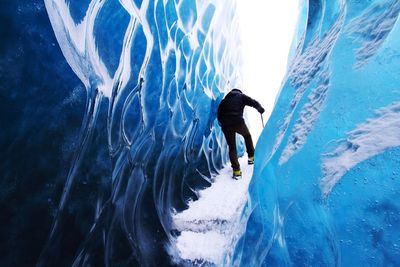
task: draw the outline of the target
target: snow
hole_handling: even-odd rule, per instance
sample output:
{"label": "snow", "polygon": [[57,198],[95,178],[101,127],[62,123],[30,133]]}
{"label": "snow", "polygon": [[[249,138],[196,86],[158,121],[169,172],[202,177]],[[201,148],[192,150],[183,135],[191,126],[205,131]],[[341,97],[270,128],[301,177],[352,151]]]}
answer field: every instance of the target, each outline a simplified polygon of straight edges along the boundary
{"label": "snow", "polygon": [[242,230],[244,226],[240,221],[248,196],[248,186],[252,176],[253,170],[253,165],[247,165],[247,156],[240,159],[242,171],[242,179],[238,180],[232,179],[232,170],[230,165],[225,166],[217,176],[213,177],[215,181],[211,187],[201,191],[199,200],[190,203],[188,209],[180,213],[175,214],[173,218],[175,227],[180,233],[176,240],[176,246],[180,259],[184,261],[189,261],[196,265],[206,262],[220,266],[229,261],[229,255],[233,250]]}

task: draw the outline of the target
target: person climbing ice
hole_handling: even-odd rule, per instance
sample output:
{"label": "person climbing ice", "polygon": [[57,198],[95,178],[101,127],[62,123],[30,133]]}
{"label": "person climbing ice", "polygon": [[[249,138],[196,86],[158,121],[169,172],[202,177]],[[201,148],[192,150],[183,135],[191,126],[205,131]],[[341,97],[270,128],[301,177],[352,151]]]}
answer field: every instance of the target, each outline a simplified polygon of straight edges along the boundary
{"label": "person climbing ice", "polygon": [[217,117],[227,142],[229,149],[229,156],[233,172],[233,179],[240,179],[242,175],[239,162],[238,160],[236,144],[236,132],[244,137],[246,149],[248,156],[248,164],[254,164],[254,148],[251,135],[245,123],[243,116],[244,107],[249,106],[253,107],[262,114],[265,110],[257,101],[242,93],[242,91],[235,88],[230,91],[221,102],[218,108]]}

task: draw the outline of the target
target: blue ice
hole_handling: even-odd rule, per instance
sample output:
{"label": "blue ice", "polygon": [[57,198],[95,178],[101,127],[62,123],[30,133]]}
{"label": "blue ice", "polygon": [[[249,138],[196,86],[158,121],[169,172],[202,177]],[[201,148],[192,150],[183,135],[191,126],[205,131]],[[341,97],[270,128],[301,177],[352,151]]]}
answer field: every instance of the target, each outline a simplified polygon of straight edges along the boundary
{"label": "blue ice", "polygon": [[[174,216],[185,210],[212,184],[227,162],[227,147],[216,119],[216,110],[224,93],[242,82],[240,43],[235,1],[225,0],[81,0],[1,1],[0,54],[1,163],[0,204],[1,266],[140,266],[201,265],[206,261],[179,261],[175,257],[180,255],[175,242],[183,234],[173,225]],[[398,0],[353,1],[349,0],[303,0],[297,30],[289,57],[289,66],[272,114],[256,146],[254,172],[249,189],[249,200],[239,222],[233,220],[228,223],[241,229],[227,229],[228,233],[245,233],[233,238],[226,252],[216,255],[216,261],[235,266],[400,266],[400,161],[400,24],[399,20],[400,4]]]}
{"label": "blue ice", "polygon": [[271,117],[260,138],[256,150],[256,164],[252,181],[250,185],[251,211],[244,234],[236,250],[235,261],[238,266],[398,266],[400,262],[400,207],[397,200],[400,194],[399,174],[400,132],[400,77],[396,71],[399,67],[400,5],[399,1],[304,1],[297,35],[299,40],[293,44],[287,75]]}

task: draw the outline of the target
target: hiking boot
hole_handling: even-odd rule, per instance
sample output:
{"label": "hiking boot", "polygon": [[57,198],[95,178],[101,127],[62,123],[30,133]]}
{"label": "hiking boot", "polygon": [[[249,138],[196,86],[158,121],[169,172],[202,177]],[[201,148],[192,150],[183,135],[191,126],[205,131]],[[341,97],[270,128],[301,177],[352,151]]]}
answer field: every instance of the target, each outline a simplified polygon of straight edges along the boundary
{"label": "hiking boot", "polygon": [[248,165],[253,165],[254,163],[254,156],[250,157],[248,159]]}
{"label": "hiking boot", "polygon": [[240,179],[241,179],[242,175],[241,170],[234,170],[233,173],[233,177],[232,178],[237,180]]}

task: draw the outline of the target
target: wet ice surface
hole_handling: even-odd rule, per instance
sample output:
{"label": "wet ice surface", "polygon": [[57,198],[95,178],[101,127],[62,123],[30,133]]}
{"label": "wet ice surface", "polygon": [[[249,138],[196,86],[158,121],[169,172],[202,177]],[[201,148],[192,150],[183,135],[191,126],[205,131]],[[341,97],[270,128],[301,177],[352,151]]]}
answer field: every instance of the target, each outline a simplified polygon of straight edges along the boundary
{"label": "wet ice surface", "polygon": [[218,176],[214,177],[215,182],[208,188],[200,192],[200,199],[190,203],[188,209],[180,213],[174,215],[173,219],[176,228],[180,233],[176,240],[176,245],[179,256],[182,260],[187,261],[196,266],[202,264],[220,266],[229,263],[231,253],[237,241],[242,229],[240,226],[240,218],[248,197],[248,187],[253,171],[253,165],[247,165],[247,157],[244,157],[239,160],[241,165],[242,173],[242,179],[238,180],[232,179],[232,170],[229,164],[224,167]]}
{"label": "wet ice surface", "polygon": [[[68,65],[84,85],[87,95],[87,108],[83,116],[82,129],[72,158],[61,195],[56,197],[60,202],[48,240],[38,265],[51,265],[52,258],[62,259],[67,263],[59,265],[99,265],[98,261],[104,260],[106,265],[122,262],[130,266],[167,266],[170,260],[168,252],[175,255],[179,252],[164,250],[175,247],[168,242],[176,238],[171,223],[171,210],[183,210],[188,200],[196,197],[193,192],[210,184],[208,179],[223,166],[225,149],[222,145],[223,135],[216,121],[216,114],[219,101],[231,86],[236,86],[241,78],[241,58],[238,25],[234,1],[227,0],[187,1],[101,1],[87,0],[83,1],[45,0],[44,4],[57,41]],[[69,240],[71,235],[60,241],[57,236],[70,231],[69,220],[64,215],[70,209],[78,228],[83,230],[80,239]],[[80,187],[83,177],[89,177],[91,186]],[[82,166],[87,160],[90,172]],[[86,190],[94,193],[89,199]],[[99,244],[108,244],[97,251]],[[91,143],[91,136],[97,141]],[[106,233],[104,237],[97,232]]]}
{"label": "wet ice surface", "polygon": [[397,200],[400,191],[399,174],[400,143],[399,126],[399,77],[396,71],[399,67],[400,13],[400,2],[396,0],[377,1],[320,1],[318,5],[310,1],[304,1],[297,36],[294,40],[287,74],[271,115],[257,143],[256,159],[261,163],[255,169],[249,189],[251,213],[247,221],[246,231],[234,254],[234,266],[400,266],[399,234],[400,208]]}

